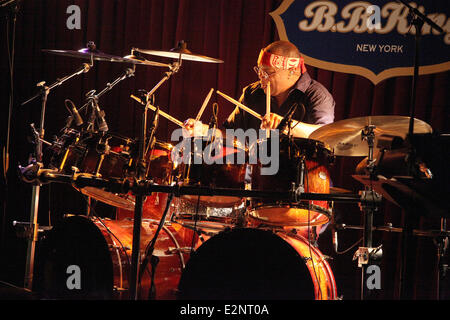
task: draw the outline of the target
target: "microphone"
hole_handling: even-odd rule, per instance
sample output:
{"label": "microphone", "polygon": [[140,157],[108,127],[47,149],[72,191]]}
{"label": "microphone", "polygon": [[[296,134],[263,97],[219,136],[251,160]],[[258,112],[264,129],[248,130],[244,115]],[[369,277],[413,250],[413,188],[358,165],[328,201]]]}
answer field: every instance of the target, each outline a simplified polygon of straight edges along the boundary
{"label": "microphone", "polygon": [[152,130],[156,129],[157,125],[158,127],[159,119],[159,106],[157,106],[156,109],[153,120],[152,125]]}
{"label": "microphone", "polygon": [[108,131],[109,129],[105,119],[105,113],[102,109],[101,111],[97,103],[95,103],[95,112],[98,119],[99,120],[98,125],[98,130],[104,132]]}
{"label": "microphone", "polygon": [[217,117],[218,111],[218,105],[217,103],[213,103],[213,113],[210,120],[209,124],[208,135],[207,140],[213,142],[214,142],[216,129],[218,125],[218,121]]}
{"label": "microphone", "polygon": [[[104,132],[108,131],[109,129],[105,119],[105,112],[99,108],[98,102],[98,98],[95,94],[97,90],[90,90],[86,95],[86,96],[90,101],[91,99],[92,108],[93,106],[95,116],[98,120],[98,130]],[[91,118],[90,120],[92,126],[95,119],[95,118],[92,117],[94,116],[91,112]]]}
{"label": "microphone", "polygon": [[79,126],[83,124],[83,121],[75,105],[71,100],[67,99],[65,101],[66,107],[68,102],[72,106],[68,109],[71,111],[72,117],[75,121],[75,123],[78,127]]}
{"label": "microphone", "polygon": [[336,253],[338,252],[338,236],[336,227],[333,224],[332,229],[332,241],[333,247]]}
{"label": "microphone", "polygon": [[217,118],[218,110],[218,105],[219,104],[215,103],[213,105],[213,113],[211,119],[209,123],[209,128],[216,128],[217,126],[217,122],[218,122]]}
{"label": "microphone", "polygon": [[283,118],[279,124],[276,129],[280,131],[282,133],[286,128],[291,120],[293,115],[298,107],[298,103],[294,103],[286,114]]}

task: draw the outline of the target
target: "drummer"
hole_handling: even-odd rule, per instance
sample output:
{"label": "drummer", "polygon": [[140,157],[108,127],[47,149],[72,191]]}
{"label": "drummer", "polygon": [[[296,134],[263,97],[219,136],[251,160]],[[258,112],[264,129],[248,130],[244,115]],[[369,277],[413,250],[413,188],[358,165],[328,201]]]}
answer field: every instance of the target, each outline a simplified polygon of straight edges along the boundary
{"label": "drummer", "polygon": [[[238,107],[232,112],[222,126],[231,129],[276,129],[283,117],[295,103],[299,104],[293,116],[291,133],[294,137],[307,138],[311,132],[323,125],[334,122],[335,101],[330,93],[322,84],[311,78],[307,71],[302,57],[297,47],[289,41],[276,41],[261,50],[257,63],[254,69],[260,80],[245,87],[241,96],[239,102],[260,114],[264,114],[262,121]],[[270,83],[270,113],[266,113],[266,98],[268,83]],[[184,126],[193,134],[195,119],[187,119]],[[207,132],[208,125],[202,124],[202,131]]]}

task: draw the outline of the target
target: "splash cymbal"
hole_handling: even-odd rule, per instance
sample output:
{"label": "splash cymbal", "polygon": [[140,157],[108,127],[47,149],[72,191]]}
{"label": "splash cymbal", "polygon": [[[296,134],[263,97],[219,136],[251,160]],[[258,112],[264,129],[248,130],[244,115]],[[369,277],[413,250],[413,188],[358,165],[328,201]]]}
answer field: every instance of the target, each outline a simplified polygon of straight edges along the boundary
{"label": "splash cymbal", "polygon": [[[368,156],[368,148],[367,141],[361,139],[361,131],[368,125],[375,125],[374,131],[375,135],[374,146],[376,149],[379,135],[385,135],[398,136],[404,139],[409,131],[409,126],[410,118],[406,116],[370,116],[366,117],[361,117],[342,120],[329,124],[323,126],[312,132],[308,138],[323,142],[334,149],[334,154],[338,156]],[[432,133],[432,127],[423,121],[418,119],[414,119],[414,133]]]}

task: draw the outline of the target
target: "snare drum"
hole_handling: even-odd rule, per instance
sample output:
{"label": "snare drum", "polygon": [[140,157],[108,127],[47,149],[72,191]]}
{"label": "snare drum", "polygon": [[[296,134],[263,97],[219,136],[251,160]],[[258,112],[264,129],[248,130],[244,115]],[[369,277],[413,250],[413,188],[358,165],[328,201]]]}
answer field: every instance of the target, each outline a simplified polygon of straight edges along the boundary
{"label": "snare drum", "polygon": [[232,228],[240,225],[244,225],[245,221],[245,202],[243,201],[231,207],[212,207],[199,202],[198,203],[180,198],[176,198],[174,201],[172,215],[172,221],[182,225],[187,228],[194,230],[201,231],[207,234],[215,234],[227,228]]}
{"label": "snare drum", "polygon": [[191,257],[183,272],[178,286],[179,292],[178,298],[184,300],[306,300],[310,299],[323,300],[333,300],[338,298],[335,280],[332,270],[322,253],[315,247],[309,245],[307,240],[300,236],[279,231],[245,228],[239,228],[231,230],[224,231],[212,237],[202,244]]}
{"label": "snare drum", "polygon": [[[41,244],[37,261],[36,284],[37,290],[44,298],[57,299],[129,299],[129,280],[133,234],[133,220],[112,221],[96,219],[92,220],[82,216],[74,216],[64,219],[46,234]],[[167,300],[176,298],[176,289],[182,272],[189,257],[190,247],[192,240],[193,232],[187,229],[168,225],[164,225],[158,236],[153,254],[159,258],[159,262],[155,269],[154,282],[156,295],[155,299]],[[144,257],[146,247],[154,237],[158,224],[149,220],[143,220],[141,231],[140,253]],[[152,270],[148,263],[141,279],[139,294],[139,299],[148,299],[150,280],[149,275]],[[80,278],[78,284],[71,275],[79,269]]]}
{"label": "snare drum", "polygon": [[[310,139],[281,137],[279,145],[278,172],[273,175],[262,175],[263,165],[259,162],[251,165],[251,190],[287,192],[293,189],[303,185],[305,193],[329,193],[330,183],[330,177],[329,168],[333,160],[333,154],[323,143]],[[251,206],[248,211],[249,216],[263,224],[279,226],[313,226],[327,223],[331,217],[332,211],[328,201],[302,201],[295,203],[270,199],[255,199],[251,200]],[[250,147],[250,157],[255,153],[262,150],[269,150],[271,142],[270,138],[257,141]]]}

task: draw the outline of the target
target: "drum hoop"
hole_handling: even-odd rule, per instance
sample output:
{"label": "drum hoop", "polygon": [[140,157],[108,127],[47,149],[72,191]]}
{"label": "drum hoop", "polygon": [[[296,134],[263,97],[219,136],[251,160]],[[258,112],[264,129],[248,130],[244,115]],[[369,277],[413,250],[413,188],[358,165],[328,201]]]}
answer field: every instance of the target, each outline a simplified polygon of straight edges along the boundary
{"label": "drum hoop", "polygon": [[266,208],[293,208],[308,209],[312,211],[316,211],[323,214],[327,215],[328,218],[331,218],[332,214],[332,209],[326,209],[318,205],[314,204],[310,204],[308,205],[304,203],[294,203],[282,202],[278,204],[262,204],[251,207],[250,211],[259,210],[257,209]]}
{"label": "drum hoop", "polygon": [[[334,154],[333,149],[327,144],[321,141],[313,139],[307,138],[306,138],[297,137],[293,138],[295,144],[296,140],[299,141],[306,141],[309,143],[313,143],[317,146],[315,147],[319,147],[328,151],[330,156],[333,156]],[[261,139],[257,139],[251,146],[248,147],[249,151],[255,147],[252,147],[256,144],[259,144],[263,142],[263,141],[267,141],[267,138],[259,138]]]}
{"label": "drum hoop", "polygon": [[324,254],[316,247],[309,242],[304,236],[283,230],[276,230],[275,233],[281,238],[289,243],[285,238],[292,238],[304,243],[310,247],[312,254],[317,256],[320,259],[315,263],[320,263],[325,270],[324,270],[327,274],[330,282],[328,288],[333,289],[329,292],[331,300],[335,300],[337,297],[336,281],[332,270],[330,265],[326,259]]}

